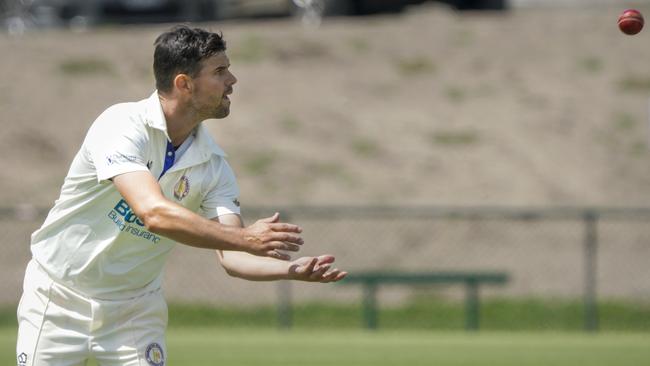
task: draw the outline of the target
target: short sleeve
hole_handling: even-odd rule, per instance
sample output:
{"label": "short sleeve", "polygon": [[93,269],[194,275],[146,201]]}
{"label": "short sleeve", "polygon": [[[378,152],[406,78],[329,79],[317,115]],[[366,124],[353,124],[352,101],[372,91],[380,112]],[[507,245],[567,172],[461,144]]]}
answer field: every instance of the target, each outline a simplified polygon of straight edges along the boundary
{"label": "short sleeve", "polygon": [[239,191],[235,175],[228,163],[223,159],[216,183],[209,190],[201,203],[200,214],[204,217],[210,219],[227,214],[240,214]]}
{"label": "short sleeve", "polygon": [[137,171],[148,171],[146,163],[146,147],[148,139],[145,126],[132,119],[127,112],[116,106],[103,113],[92,125],[84,142],[84,146],[94,165],[99,183],[121,174]]}

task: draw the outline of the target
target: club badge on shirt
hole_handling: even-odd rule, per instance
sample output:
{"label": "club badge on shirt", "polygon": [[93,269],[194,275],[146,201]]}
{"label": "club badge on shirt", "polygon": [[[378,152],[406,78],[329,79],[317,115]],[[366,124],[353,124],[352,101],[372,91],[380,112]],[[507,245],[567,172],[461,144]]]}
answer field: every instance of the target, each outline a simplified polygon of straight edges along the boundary
{"label": "club badge on shirt", "polygon": [[176,184],[174,188],[173,193],[175,198],[180,201],[188,195],[190,189],[190,185],[189,180],[185,175],[183,175]]}

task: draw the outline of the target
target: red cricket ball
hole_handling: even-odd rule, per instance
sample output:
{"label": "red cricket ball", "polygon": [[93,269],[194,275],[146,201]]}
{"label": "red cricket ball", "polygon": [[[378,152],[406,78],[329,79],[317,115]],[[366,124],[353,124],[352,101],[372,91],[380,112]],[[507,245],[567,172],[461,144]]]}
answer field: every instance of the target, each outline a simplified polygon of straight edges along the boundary
{"label": "red cricket ball", "polygon": [[638,10],[634,9],[627,9],[621,13],[618,19],[618,26],[620,30],[624,33],[628,35],[634,35],[640,32],[644,25],[644,19],[642,15]]}

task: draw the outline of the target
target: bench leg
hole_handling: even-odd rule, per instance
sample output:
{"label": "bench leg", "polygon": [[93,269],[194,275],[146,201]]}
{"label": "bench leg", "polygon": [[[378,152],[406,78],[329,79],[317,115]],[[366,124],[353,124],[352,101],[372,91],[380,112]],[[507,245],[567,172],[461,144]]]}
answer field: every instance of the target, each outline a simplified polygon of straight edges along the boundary
{"label": "bench leg", "polygon": [[292,298],[291,289],[291,281],[278,281],[277,285],[278,291],[278,324],[281,329],[289,329],[292,327],[293,319]]}
{"label": "bench leg", "polygon": [[466,284],[466,302],[465,306],[466,312],[466,316],[465,329],[472,331],[478,330],[479,326],[479,304],[478,283],[475,281],[467,281]]}
{"label": "bench leg", "polygon": [[377,314],[376,295],[377,285],[374,283],[366,283],[364,287],[363,314],[365,325],[367,329],[373,330],[377,328]]}

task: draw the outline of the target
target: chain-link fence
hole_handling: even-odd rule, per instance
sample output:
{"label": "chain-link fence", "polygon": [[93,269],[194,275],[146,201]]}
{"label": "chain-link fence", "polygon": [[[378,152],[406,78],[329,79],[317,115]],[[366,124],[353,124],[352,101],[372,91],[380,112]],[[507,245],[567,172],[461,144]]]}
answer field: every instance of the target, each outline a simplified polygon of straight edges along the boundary
{"label": "chain-link fence", "polygon": [[[289,207],[280,209],[284,219],[302,225],[306,243],[301,251],[303,255],[335,254],[338,267],[354,273],[371,270],[417,272],[422,271],[496,271],[508,273],[509,281],[505,286],[485,286],[481,288],[481,297],[585,299],[588,306],[596,299],[616,299],[632,302],[647,302],[650,298],[650,209],[619,208],[615,209],[564,208],[544,209],[408,207]],[[166,295],[171,302],[198,303],[233,306],[274,305],[290,292],[293,303],[316,302],[346,303],[359,302],[361,291],[353,286],[319,285],[291,282],[291,291],[287,291],[286,283],[261,283],[229,278],[219,266],[216,256],[208,251],[179,245],[172,253],[166,269],[165,284]],[[17,303],[25,265],[29,258],[29,234],[41,224],[44,211],[8,208],[0,211],[0,227],[4,234],[1,239],[4,255],[0,258],[2,275],[0,303],[7,305]],[[406,286],[392,286],[380,294],[381,304],[398,304],[408,299],[416,289]],[[437,293],[444,297],[459,298],[464,295],[462,286],[436,286]],[[244,211],[247,223],[275,212],[269,208],[253,208]]]}

